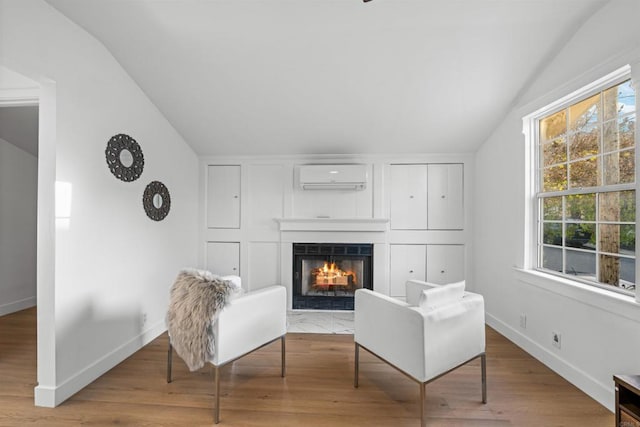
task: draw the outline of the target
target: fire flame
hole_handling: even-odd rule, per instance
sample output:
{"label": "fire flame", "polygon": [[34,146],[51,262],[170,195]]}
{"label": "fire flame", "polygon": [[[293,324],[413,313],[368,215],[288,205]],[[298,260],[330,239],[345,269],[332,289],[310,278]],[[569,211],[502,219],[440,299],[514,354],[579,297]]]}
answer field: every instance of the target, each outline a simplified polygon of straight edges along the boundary
{"label": "fire flame", "polygon": [[348,276],[351,276],[353,285],[357,283],[356,278],[355,272],[351,271],[346,271],[339,269],[335,263],[331,263],[325,262],[322,268],[319,268],[314,272],[316,280],[316,284],[339,284],[344,285],[348,284]]}

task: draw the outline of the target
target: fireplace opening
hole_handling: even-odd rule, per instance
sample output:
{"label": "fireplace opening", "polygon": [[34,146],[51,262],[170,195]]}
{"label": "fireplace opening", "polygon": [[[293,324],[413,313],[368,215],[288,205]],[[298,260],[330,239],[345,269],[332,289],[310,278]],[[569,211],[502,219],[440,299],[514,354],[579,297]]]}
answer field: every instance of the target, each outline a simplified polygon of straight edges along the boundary
{"label": "fireplace opening", "polygon": [[373,244],[304,243],[293,243],[293,309],[342,310],[354,310],[354,293],[359,288],[373,289],[372,270]]}

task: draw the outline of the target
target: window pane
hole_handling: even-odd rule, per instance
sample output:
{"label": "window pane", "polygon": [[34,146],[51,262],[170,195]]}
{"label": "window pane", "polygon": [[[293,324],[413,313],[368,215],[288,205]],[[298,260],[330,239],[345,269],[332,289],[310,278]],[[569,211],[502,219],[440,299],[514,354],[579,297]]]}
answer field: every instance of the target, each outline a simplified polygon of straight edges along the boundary
{"label": "window pane", "polygon": [[618,86],[618,109],[619,115],[627,114],[636,111],[636,104],[635,91],[631,83],[631,79]]}
{"label": "window pane", "polygon": [[594,125],[598,122],[598,114],[600,99],[600,94],[595,95],[569,107],[569,129],[573,131],[582,131]]}
{"label": "window pane", "polygon": [[620,280],[621,268],[620,258],[618,257],[606,255],[600,255],[600,270],[599,274],[598,281],[604,284],[610,284],[608,285],[618,286]]}
{"label": "window pane", "polygon": [[635,150],[627,150],[625,151],[608,154],[604,156],[604,184],[606,185],[622,183],[632,183],[635,179]]}
{"label": "window pane", "polygon": [[603,116],[603,120],[609,120],[614,118],[617,116],[618,104],[618,88],[619,87],[615,86],[610,88],[603,92],[603,110],[604,108]]}
{"label": "window pane", "polygon": [[618,126],[618,120],[611,120],[603,124],[603,152],[608,152],[615,151],[620,149],[619,143]]}
{"label": "window pane", "polygon": [[635,225],[620,225],[620,253],[627,255],[631,255],[635,256]]}
{"label": "window pane", "polygon": [[543,243],[561,246],[562,244],[562,223],[543,223]]}
{"label": "window pane", "polygon": [[635,222],[635,190],[627,190],[629,191],[600,193],[598,197],[599,202],[599,221],[620,222]]}
{"label": "window pane", "polygon": [[546,141],[551,140],[566,133],[566,110],[563,110],[548,117],[547,117],[540,121],[540,136],[541,140]]}
{"label": "window pane", "polygon": [[599,235],[600,251],[616,254],[635,255],[635,226],[631,225],[605,224],[601,224],[599,228]]}
{"label": "window pane", "polygon": [[570,163],[569,167],[570,177],[570,188],[580,188],[597,186],[600,181],[599,176],[599,167],[597,157],[594,157],[580,161]]}
{"label": "window pane", "polygon": [[567,189],[566,165],[559,165],[544,169],[543,182],[543,192],[554,191],[559,191]]}
{"label": "window pane", "polygon": [[[628,286],[636,283],[635,268],[635,259],[621,258],[620,261],[620,277],[621,281],[625,281],[619,284],[622,288],[629,289],[629,288],[633,289],[635,287]],[[623,283],[627,281],[629,283]]]}
{"label": "window pane", "polygon": [[622,117],[616,120],[608,121],[603,124],[603,152],[609,152],[621,149],[633,147],[635,144],[635,126],[636,122],[635,115],[631,115]]}
{"label": "window pane", "polygon": [[619,192],[620,214],[620,222],[635,222],[636,218],[636,203],[635,190],[625,191]]}
{"label": "window pane", "polygon": [[596,264],[596,257],[595,253],[571,250],[567,249],[566,252],[566,269],[565,273],[578,276],[585,276],[595,278]]}
{"label": "window pane", "polygon": [[562,272],[562,250],[560,247],[556,247],[542,246],[542,267],[553,271]]}
{"label": "window pane", "polygon": [[595,214],[596,200],[595,193],[588,194],[584,194],[567,196],[567,204],[566,215],[567,219],[572,220],[591,221],[595,221]]}
{"label": "window pane", "polygon": [[620,146],[621,150],[622,148],[633,147],[635,144],[635,129],[636,119],[635,115],[622,117],[618,122],[618,125]]}
{"label": "window pane", "polygon": [[567,158],[566,147],[566,141],[564,137],[562,138],[558,138],[550,142],[543,144],[543,166],[549,166],[555,164],[566,162]]}
{"label": "window pane", "polygon": [[634,289],[635,282],[635,259],[625,258],[608,255],[600,255],[600,276],[597,280],[602,283],[620,287],[624,289]]}
{"label": "window pane", "polygon": [[569,152],[570,160],[578,159],[598,154],[599,153],[600,139],[600,132],[598,127],[595,126],[584,130],[586,131],[578,132],[570,136],[570,143]]}
{"label": "window pane", "polygon": [[543,220],[562,220],[562,197],[550,197],[542,200],[543,206]]}
{"label": "window pane", "polygon": [[566,227],[565,246],[570,247],[592,250],[596,250],[595,243],[595,224],[586,224],[582,223],[578,224],[574,223],[569,223]]}

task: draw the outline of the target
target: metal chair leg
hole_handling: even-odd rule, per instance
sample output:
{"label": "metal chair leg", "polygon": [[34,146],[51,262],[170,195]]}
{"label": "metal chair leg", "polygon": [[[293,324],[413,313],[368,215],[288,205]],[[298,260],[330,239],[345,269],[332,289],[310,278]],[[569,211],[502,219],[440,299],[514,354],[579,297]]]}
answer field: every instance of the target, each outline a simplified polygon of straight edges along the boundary
{"label": "metal chair leg", "polygon": [[214,381],[215,385],[215,398],[214,419],[214,423],[217,424],[219,423],[220,409],[220,375],[218,366],[214,366],[214,373],[215,377]]}
{"label": "metal chair leg", "polygon": [[354,388],[358,388],[359,384],[359,345],[356,341],[355,346],[355,353],[354,374]]}
{"label": "metal chair leg", "polygon": [[420,401],[421,423],[421,427],[426,427],[426,383],[420,383]]}
{"label": "metal chair leg", "polygon": [[171,383],[172,381],[172,354],[173,356],[172,350],[172,346],[170,342],[168,347],[167,368],[167,383]]}
{"label": "metal chair leg", "polygon": [[486,354],[482,354],[481,357],[481,369],[482,391],[482,403],[486,404],[487,402],[487,394],[486,373]]}
{"label": "metal chair leg", "polygon": [[281,376],[285,378],[286,368],[286,358],[285,354],[286,354],[285,336],[284,334],[281,338]]}

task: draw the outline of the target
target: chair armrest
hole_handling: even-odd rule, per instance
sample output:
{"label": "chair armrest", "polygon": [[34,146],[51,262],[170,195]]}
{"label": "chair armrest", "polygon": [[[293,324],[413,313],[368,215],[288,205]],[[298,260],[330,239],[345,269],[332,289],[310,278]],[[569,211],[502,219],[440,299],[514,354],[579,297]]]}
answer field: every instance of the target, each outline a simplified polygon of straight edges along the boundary
{"label": "chair armrest", "polygon": [[215,354],[212,363],[216,365],[220,365],[243,355],[266,343],[286,334],[286,289],[282,286],[271,286],[247,293],[231,301],[220,313],[217,321],[214,325],[215,343]]}
{"label": "chair armrest", "polygon": [[424,332],[425,354],[425,381],[459,365],[480,354],[485,352],[485,323],[484,300],[482,296],[474,293],[466,292],[461,301],[450,304],[430,310],[423,311],[416,307],[416,311],[421,311],[424,317],[425,327]]}
{"label": "chair armrest", "polygon": [[424,323],[422,313],[413,309],[406,303],[366,289],[360,289],[355,292],[354,341],[416,379],[424,376]]}
{"label": "chair armrest", "polygon": [[412,306],[418,306],[422,292],[429,289],[440,286],[440,285],[418,280],[410,280],[405,283],[406,299],[407,303]]}

